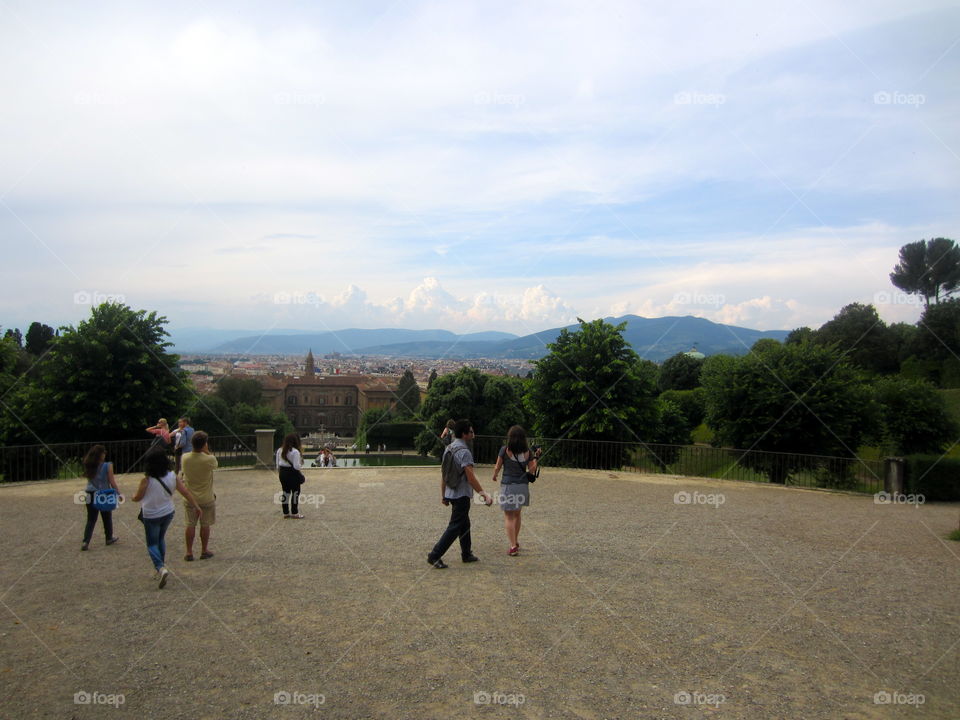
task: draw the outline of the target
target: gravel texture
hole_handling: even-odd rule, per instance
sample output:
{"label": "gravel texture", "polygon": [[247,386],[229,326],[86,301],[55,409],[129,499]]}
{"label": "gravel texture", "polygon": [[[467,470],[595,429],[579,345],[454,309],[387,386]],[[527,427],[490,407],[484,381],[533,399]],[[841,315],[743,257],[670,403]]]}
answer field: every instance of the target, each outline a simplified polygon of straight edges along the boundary
{"label": "gravel texture", "polygon": [[[72,499],[82,480],[0,486],[0,613],[0,718],[433,718],[478,717],[565,718],[960,718],[960,545],[944,538],[959,523],[957,504],[879,505],[870,497],[688,478],[545,469],[523,514],[520,557],[511,558],[498,508],[472,507],[474,551],[482,561],[463,565],[456,545],[447,554],[448,570],[433,570],[424,559],[450,515],[440,504],[438,468],[309,470],[303,520],[283,520],[273,498],[280,484],[269,471],[237,470],[217,472],[218,522],[213,531],[214,559],[184,563],[182,504],[168,534],[169,583],[157,590],[133,504],[129,502],[114,514],[119,543],[105,548],[99,525],[89,552],[79,552],[85,512]],[[120,487],[131,496],[139,478],[123,475]],[[490,468],[479,468],[480,481],[491,490]],[[75,703],[76,694],[89,693],[90,704]]]}

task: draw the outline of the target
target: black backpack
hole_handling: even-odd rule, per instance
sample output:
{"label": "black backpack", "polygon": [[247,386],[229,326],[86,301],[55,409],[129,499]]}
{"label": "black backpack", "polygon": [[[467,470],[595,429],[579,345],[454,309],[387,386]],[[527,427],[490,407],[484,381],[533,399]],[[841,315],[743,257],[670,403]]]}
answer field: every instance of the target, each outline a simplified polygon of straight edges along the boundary
{"label": "black backpack", "polygon": [[441,471],[445,486],[451,489],[455,489],[461,484],[461,479],[464,474],[456,461],[454,454],[448,445],[442,457],[441,466]]}

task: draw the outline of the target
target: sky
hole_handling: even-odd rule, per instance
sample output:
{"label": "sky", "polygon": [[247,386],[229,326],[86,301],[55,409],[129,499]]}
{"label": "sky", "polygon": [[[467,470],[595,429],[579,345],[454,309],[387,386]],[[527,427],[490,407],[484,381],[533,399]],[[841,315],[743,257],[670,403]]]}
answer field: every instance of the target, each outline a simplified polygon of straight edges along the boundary
{"label": "sky", "polygon": [[596,317],[690,315],[762,330],[820,326],[850,302],[873,303],[886,321],[916,322],[920,305],[888,282],[902,244],[942,236],[960,240],[960,5],[934,0],[707,2],[298,2],[45,2],[0,0],[0,243],[0,328],[77,324],[97,301],[115,300],[167,316],[171,328],[336,330],[351,327],[440,328],[462,333],[495,330],[524,334]]}

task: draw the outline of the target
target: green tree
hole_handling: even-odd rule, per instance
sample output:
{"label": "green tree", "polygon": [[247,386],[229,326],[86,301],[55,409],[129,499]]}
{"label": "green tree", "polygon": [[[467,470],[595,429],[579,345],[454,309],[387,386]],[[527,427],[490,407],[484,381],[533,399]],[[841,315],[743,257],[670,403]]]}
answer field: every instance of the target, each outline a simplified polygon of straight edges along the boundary
{"label": "green tree", "polygon": [[[835,347],[804,343],[787,345],[764,345],[760,350],[738,358],[729,357],[705,364],[701,378],[706,392],[707,424],[715,430],[716,441],[725,446],[740,449],[802,454],[851,456],[875,425],[871,393],[860,372],[844,359]],[[796,464],[788,459],[774,462],[765,455],[750,454],[743,457],[746,464],[768,474],[771,482],[783,483]]]}
{"label": "green tree", "polygon": [[691,390],[699,386],[699,376],[704,360],[700,358],[696,358],[682,352],[665,360],[659,369],[658,386],[661,392],[669,390]]}
{"label": "green tree", "polygon": [[215,385],[214,394],[225,402],[228,407],[233,407],[240,404],[256,407],[262,405],[262,385],[255,379],[228,375],[221,378]]}
{"label": "green tree", "polygon": [[510,426],[517,424],[531,430],[530,419],[524,401],[526,381],[518,378],[483,374],[474,368],[463,368],[457,372],[438,377],[430,388],[422,406],[421,415],[427,427],[416,439],[417,450],[423,454],[439,451],[438,437],[448,419],[470,418],[478,434],[504,437]]}
{"label": "green tree", "polygon": [[813,341],[821,345],[835,345],[854,365],[878,374],[889,374],[897,371],[899,367],[899,348],[897,335],[890,330],[879,316],[874,306],[854,302],[842,308],[838,314],[813,334]]}
{"label": "green tree", "polygon": [[35,380],[17,387],[13,401],[6,404],[16,408],[16,412],[6,412],[3,421],[3,434],[7,443],[21,442],[26,443],[104,440],[148,437],[142,432],[160,416],[175,417],[186,405],[192,390],[187,375],[177,368],[178,357],[167,352],[165,318],[143,310],[135,311],[122,304],[106,303],[92,308],[90,317],[75,327],[64,327],[60,336],[38,363]]}
{"label": "green tree", "polygon": [[930,383],[893,376],[879,379],[872,385],[879,408],[877,440],[886,454],[904,455],[942,452],[949,443],[956,441],[960,430],[948,410],[943,396]]}
{"label": "green tree", "polygon": [[429,377],[427,385],[428,391],[432,386],[434,382],[438,376],[435,368],[431,370]]}
{"label": "green tree", "polygon": [[925,308],[918,323],[918,330],[912,340],[910,353],[915,362],[903,363],[914,371],[918,365],[923,367],[923,376],[941,387],[953,386],[957,373],[958,357],[960,357],[960,299],[952,298]]}
{"label": "green tree", "polygon": [[661,402],[669,402],[675,404],[687,420],[691,431],[704,422],[706,411],[705,391],[701,386],[691,390],[669,390],[662,393],[659,397]]}
{"label": "green tree", "polygon": [[53,328],[39,322],[33,322],[29,327],[25,337],[25,348],[28,353],[35,356],[39,356],[43,354],[55,337],[55,332]]}
{"label": "green tree", "polygon": [[535,363],[535,370],[528,394],[528,401],[535,418],[536,434],[542,437],[624,441],[649,440],[654,436],[658,419],[656,400],[657,366],[648,361],[641,360],[624,339],[625,322],[615,326],[600,319],[590,322],[580,320],[580,329],[574,333],[564,328],[555,342],[548,345],[549,354]]}
{"label": "green tree", "polygon": [[18,348],[23,348],[23,337],[21,331],[18,329],[7,329],[4,334],[4,338],[8,338],[13,340],[16,344]]}
{"label": "green tree", "polygon": [[419,387],[415,379],[411,370],[407,369],[403,374],[398,384],[396,411],[400,417],[413,417],[417,416],[421,402]]}
{"label": "green tree", "polygon": [[[658,420],[655,433],[651,442],[658,444],[656,448],[647,447],[647,451],[662,472],[666,472],[669,465],[675,463],[679,458],[681,446],[692,444],[692,431],[693,427],[679,405],[661,395],[657,402],[657,410]],[[673,392],[693,392],[691,391],[669,391]]]}
{"label": "green tree", "polygon": [[804,326],[795,329],[791,331],[784,340],[784,344],[797,344],[809,341],[812,339],[814,332],[810,327]]}
{"label": "green tree", "polygon": [[955,292],[960,285],[960,249],[953,240],[940,237],[906,244],[899,250],[899,262],[890,275],[891,282],[898,288],[905,292],[923,297],[925,305],[928,309],[932,299],[935,304]]}

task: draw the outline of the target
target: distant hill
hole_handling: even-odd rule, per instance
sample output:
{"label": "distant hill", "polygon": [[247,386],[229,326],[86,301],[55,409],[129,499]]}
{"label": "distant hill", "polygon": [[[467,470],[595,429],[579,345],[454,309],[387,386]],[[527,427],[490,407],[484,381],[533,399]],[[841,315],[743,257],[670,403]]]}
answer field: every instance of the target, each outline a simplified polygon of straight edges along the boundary
{"label": "distant hill", "polygon": [[[207,352],[255,354],[305,354],[309,348],[316,354],[331,353],[381,355],[407,357],[464,359],[491,358],[538,359],[547,353],[546,345],[554,341],[563,328],[556,328],[521,337],[501,332],[488,332],[459,335],[444,330],[354,329],[312,334],[287,332],[283,333],[249,334],[194,352]],[[625,338],[640,356],[657,362],[695,347],[705,354],[745,354],[758,339],[767,338],[783,341],[789,332],[781,330],[763,331],[721,324],[693,316],[652,318],[628,315],[618,318],[605,318],[612,323],[626,322]],[[580,325],[571,325],[566,328],[574,332]],[[208,331],[210,337],[225,331]],[[177,351],[187,350],[177,341]]]}
{"label": "distant hill", "polygon": [[[508,333],[488,332],[460,336],[446,330],[410,330],[389,329],[352,329],[312,334],[277,334],[273,333],[235,338],[211,348],[210,352],[257,354],[305,354],[310,348],[316,354],[335,352],[346,354],[375,354],[364,349],[376,346],[407,345],[428,342],[435,342],[448,347],[462,339],[481,343],[493,343],[517,337]],[[389,352],[381,354],[395,354]]]}

